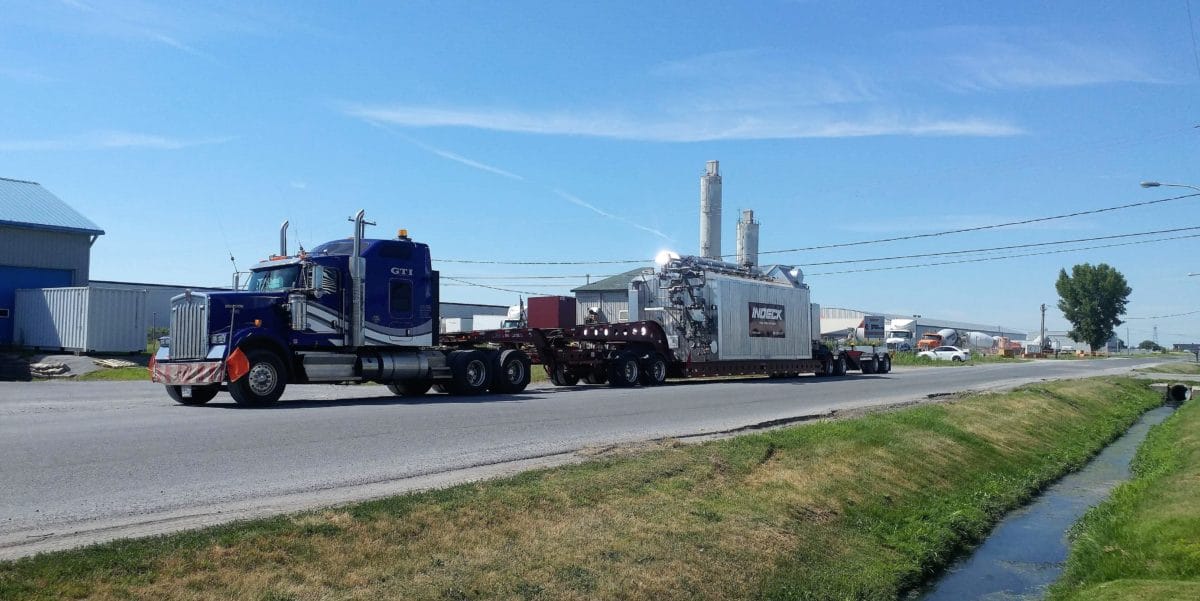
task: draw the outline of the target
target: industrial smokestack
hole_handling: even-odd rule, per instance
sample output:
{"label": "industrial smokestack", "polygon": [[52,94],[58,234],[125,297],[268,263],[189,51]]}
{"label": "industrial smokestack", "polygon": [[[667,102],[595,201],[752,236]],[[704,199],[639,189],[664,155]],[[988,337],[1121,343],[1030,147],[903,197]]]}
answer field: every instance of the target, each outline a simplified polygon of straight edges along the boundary
{"label": "industrial smokestack", "polygon": [[700,180],[701,196],[700,225],[700,253],[702,257],[721,260],[721,197],[722,183],[717,160],[707,161],[706,173]]}
{"label": "industrial smokestack", "polygon": [[749,267],[754,267],[758,265],[759,222],[754,221],[753,210],[743,210],[737,225],[737,237],[736,244],[738,265]]}

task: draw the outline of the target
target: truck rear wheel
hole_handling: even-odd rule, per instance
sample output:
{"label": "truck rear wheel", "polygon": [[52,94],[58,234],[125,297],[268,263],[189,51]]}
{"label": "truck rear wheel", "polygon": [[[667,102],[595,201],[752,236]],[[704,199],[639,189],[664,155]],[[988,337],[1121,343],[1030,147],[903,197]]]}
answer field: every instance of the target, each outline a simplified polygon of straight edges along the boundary
{"label": "truck rear wheel", "polygon": [[245,353],[249,366],[247,373],[235,382],[231,382],[228,387],[230,394],[239,405],[255,407],[267,406],[276,403],[284,391],[286,384],[286,374],[282,361],[272,352],[261,349],[253,349]]}
{"label": "truck rear wheel", "polygon": [[517,393],[523,391],[530,382],[531,374],[531,362],[527,354],[520,350],[510,349],[497,352],[493,366],[494,371],[490,387],[491,391],[497,393]]}
{"label": "truck rear wheel", "polygon": [[890,355],[885,353],[881,359],[881,368],[878,372],[885,374],[891,371],[892,364]]}
{"label": "truck rear wheel", "polygon": [[432,380],[401,380],[387,384],[387,388],[395,395],[405,397],[413,397],[422,396],[426,394],[432,386]]}
{"label": "truck rear wheel", "polygon": [[665,384],[667,373],[667,364],[665,359],[658,353],[651,353],[643,358],[640,365],[640,380],[643,385],[648,386],[655,386]]}
{"label": "truck rear wheel", "polygon": [[175,401],[181,404],[191,406],[204,404],[213,399],[219,391],[219,384],[211,384],[213,385],[191,386],[191,396],[185,397],[183,393],[183,386],[173,385],[165,385],[168,396]]}
{"label": "truck rear wheel", "polygon": [[490,366],[484,353],[476,350],[468,351],[455,351],[450,354],[451,380],[447,388],[451,394],[464,395],[477,395],[485,391],[491,380]]}
{"label": "truck rear wheel", "polygon": [[640,370],[637,359],[629,353],[621,353],[610,361],[608,379],[611,387],[628,387],[633,386],[638,382]]}

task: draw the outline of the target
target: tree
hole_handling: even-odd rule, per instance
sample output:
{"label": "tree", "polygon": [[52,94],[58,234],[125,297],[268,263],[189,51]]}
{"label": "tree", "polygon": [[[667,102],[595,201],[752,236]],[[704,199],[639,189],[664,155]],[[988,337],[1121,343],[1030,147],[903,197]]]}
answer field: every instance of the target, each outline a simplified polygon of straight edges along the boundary
{"label": "tree", "polygon": [[1060,297],[1058,307],[1074,328],[1068,334],[1073,339],[1087,342],[1094,351],[1103,347],[1112,336],[1116,327],[1124,323],[1119,317],[1124,314],[1128,298],[1131,290],[1122,274],[1104,262],[1095,266],[1085,263],[1073,266],[1071,276],[1062,268],[1056,283],[1056,289]]}
{"label": "tree", "polygon": [[1143,340],[1137,347],[1142,350],[1159,351],[1163,350],[1161,346],[1155,343],[1151,340]]}

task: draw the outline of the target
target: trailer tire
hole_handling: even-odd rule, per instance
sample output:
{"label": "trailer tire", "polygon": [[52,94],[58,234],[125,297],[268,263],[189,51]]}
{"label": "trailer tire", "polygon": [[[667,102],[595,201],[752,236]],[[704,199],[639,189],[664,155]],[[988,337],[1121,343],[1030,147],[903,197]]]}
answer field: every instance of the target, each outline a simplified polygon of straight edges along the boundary
{"label": "trailer tire", "polygon": [[813,374],[819,377],[827,377],[833,374],[833,358],[826,358],[821,361],[821,369]]}
{"label": "trailer tire", "polygon": [[432,380],[399,380],[394,382],[387,384],[387,388],[395,395],[403,397],[416,397],[425,395],[433,385]]}
{"label": "trailer tire", "polygon": [[603,368],[594,368],[583,377],[583,381],[588,384],[595,385],[601,385],[607,383],[607,371]]}
{"label": "trailer tire", "polygon": [[860,359],[861,370],[863,374],[873,374],[878,372],[878,364],[875,358],[870,359]]}
{"label": "trailer tire", "polygon": [[168,396],[173,400],[183,405],[194,406],[204,404],[213,399],[219,391],[219,384],[211,384],[213,385],[192,386],[191,397],[184,397],[182,391],[182,386],[174,385],[165,385]]}
{"label": "trailer tire", "polygon": [[519,350],[510,349],[497,352],[493,366],[493,373],[490,390],[495,393],[517,393],[523,391],[529,383],[531,378],[531,362],[527,354]]}
{"label": "trailer tire", "polygon": [[840,354],[833,360],[832,376],[845,376],[847,372],[847,360],[845,355]]}
{"label": "trailer tire", "polygon": [[610,360],[608,378],[610,387],[630,387],[636,385],[639,379],[640,371],[637,359],[633,355],[626,353],[620,353]]}
{"label": "trailer tire", "polygon": [[251,407],[260,407],[272,405],[279,400],[286,386],[286,373],[283,363],[273,352],[263,349],[251,349],[245,353],[249,367],[247,373],[241,378],[229,384],[228,389],[231,395],[239,405]]}
{"label": "trailer tire", "polygon": [[451,380],[447,386],[449,392],[456,395],[471,396],[480,394],[486,390],[491,380],[491,368],[486,356],[483,352],[475,350],[464,350],[450,352]]}
{"label": "trailer tire", "polygon": [[646,386],[656,386],[664,384],[666,380],[668,367],[665,359],[659,353],[651,353],[642,359],[639,369],[640,372],[639,377],[641,383]]}
{"label": "trailer tire", "polygon": [[557,386],[573,386],[577,385],[579,381],[579,377],[568,370],[567,366],[559,362],[549,374],[550,379],[553,384]]}
{"label": "trailer tire", "polygon": [[881,369],[879,373],[885,374],[890,373],[892,367],[892,363],[890,355],[885,353],[881,358]]}

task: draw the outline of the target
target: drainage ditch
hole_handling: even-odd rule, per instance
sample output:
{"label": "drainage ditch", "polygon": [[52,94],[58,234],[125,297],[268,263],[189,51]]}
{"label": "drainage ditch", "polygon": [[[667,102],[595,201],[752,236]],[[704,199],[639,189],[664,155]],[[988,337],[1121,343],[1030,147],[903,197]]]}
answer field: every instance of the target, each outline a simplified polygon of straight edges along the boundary
{"label": "drainage ditch", "polygon": [[1047,588],[1059,578],[1069,551],[1068,529],[1091,507],[1104,500],[1116,486],[1130,478],[1130,462],[1151,427],[1163,421],[1191,396],[1191,388],[1183,384],[1155,385],[1163,390],[1167,401],[1163,406],[1147,412],[1123,435],[1107,447],[1081,470],[1065,477],[1050,487],[1031,503],[1011,513],[999,522],[987,539],[969,555],[950,567],[942,577],[928,587],[908,597],[923,601],[962,601],[980,599],[1042,599]]}

